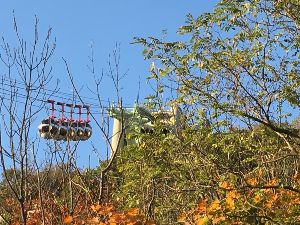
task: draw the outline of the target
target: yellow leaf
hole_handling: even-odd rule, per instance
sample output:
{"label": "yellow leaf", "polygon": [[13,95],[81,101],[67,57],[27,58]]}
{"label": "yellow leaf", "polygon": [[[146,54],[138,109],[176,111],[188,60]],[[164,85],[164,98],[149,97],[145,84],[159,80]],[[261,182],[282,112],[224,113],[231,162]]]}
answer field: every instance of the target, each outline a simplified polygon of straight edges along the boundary
{"label": "yellow leaf", "polygon": [[227,197],[231,197],[231,198],[235,199],[239,197],[239,193],[236,191],[231,191],[227,193]]}
{"label": "yellow leaf", "polygon": [[253,197],[253,201],[256,205],[259,201],[260,203],[261,197],[259,195],[255,195],[254,199]]}
{"label": "yellow leaf", "polygon": [[228,182],[224,181],[222,183],[221,181],[220,187],[225,189],[229,189],[230,188],[230,184]]}
{"label": "yellow leaf", "polygon": [[233,210],[235,207],[234,199],[230,197],[229,196],[226,200],[227,206],[230,210]]}
{"label": "yellow leaf", "polygon": [[202,218],[201,218],[196,221],[196,225],[204,225],[208,223],[209,222],[209,218],[206,216]]}
{"label": "yellow leaf", "polygon": [[249,178],[248,180],[247,178],[247,183],[252,186],[254,186],[258,184],[258,182],[256,178]]}
{"label": "yellow leaf", "polygon": [[70,224],[73,220],[72,216],[69,215],[65,217],[63,221],[63,224]]}
{"label": "yellow leaf", "polygon": [[234,191],[229,191],[231,192],[227,193],[226,198],[226,202],[227,208],[230,208],[228,209],[233,210],[235,208],[235,204],[234,199],[237,198],[237,193]]}
{"label": "yellow leaf", "polygon": [[214,200],[211,204],[209,208],[210,211],[215,211],[219,209],[220,207],[220,202],[217,198],[217,200]]}

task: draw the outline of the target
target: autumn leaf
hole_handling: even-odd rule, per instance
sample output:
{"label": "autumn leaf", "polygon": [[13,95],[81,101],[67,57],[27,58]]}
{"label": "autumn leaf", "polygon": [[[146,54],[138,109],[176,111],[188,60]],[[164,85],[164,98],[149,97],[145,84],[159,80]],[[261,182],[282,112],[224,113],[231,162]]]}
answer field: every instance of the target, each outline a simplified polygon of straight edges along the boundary
{"label": "autumn leaf", "polygon": [[268,185],[272,186],[277,184],[277,182],[276,178],[273,177],[267,184]]}
{"label": "autumn leaf", "polygon": [[96,205],[92,205],[91,208],[94,212],[98,212],[100,210],[101,206],[98,204]]}
{"label": "autumn leaf", "polygon": [[65,217],[63,221],[63,224],[70,224],[73,220],[72,216],[69,215]]}
{"label": "autumn leaf", "polygon": [[101,215],[108,215],[112,213],[114,209],[113,206],[109,205],[107,205],[102,207],[101,207],[99,211],[98,209],[98,213]]}
{"label": "autumn leaf", "polygon": [[208,223],[209,222],[209,218],[206,216],[204,217],[203,217],[199,219],[196,221],[196,225],[204,225]]}
{"label": "autumn leaf", "polygon": [[249,178],[248,180],[247,178],[247,182],[246,180],[247,184],[248,184],[252,186],[254,186],[258,184],[258,182],[256,178]]}
{"label": "autumn leaf", "polygon": [[278,195],[277,194],[273,194],[275,195],[271,196],[265,204],[265,207],[270,209],[270,207],[271,209],[273,205],[278,198]]}
{"label": "autumn leaf", "polygon": [[256,205],[259,201],[260,203],[261,197],[257,194],[256,194],[253,199],[253,201]]}
{"label": "autumn leaf", "polygon": [[238,197],[237,193],[234,191],[229,191],[231,192],[227,193],[226,198],[226,202],[227,208],[230,208],[228,209],[233,210],[235,208],[235,204],[234,199]]}
{"label": "autumn leaf", "polygon": [[217,217],[212,219],[212,223],[214,224],[218,224],[220,222],[225,221],[226,218],[223,216],[219,217]]}
{"label": "autumn leaf", "polygon": [[216,200],[214,200],[211,204],[209,208],[209,211],[215,211],[219,209],[220,207],[220,202],[217,198]]}
{"label": "autumn leaf", "polygon": [[135,216],[139,214],[139,209],[137,208],[131,208],[133,209],[129,209],[127,212],[128,215],[131,216]]}
{"label": "autumn leaf", "polygon": [[227,197],[226,200],[227,207],[231,210],[233,210],[235,207],[234,199],[230,197]]}
{"label": "autumn leaf", "polygon": [[186,215],[187,214],[183,213],[181,214],[180,214],[177,220],[178,222],[182,222],[182,223],[186,222]]}
{"label": "autumn leaf", "polygon": [[126,221],[126,219],[125,215],[120,213],[115,213],[117,214],[112,215],[109,220],[108,222],[111,224],[111,223],[115,223],[117,224],[123,222],[125,219]]}
{"label": "autumn leaf", "polygon": [[220,183],[220,187],[224,189],[230,189],[231,187],[229,183],[225,181],[224,181]]}
{"label": "autumn leaf", "polygon": [[201,200],[203,201],[199,202],[197,209],[198,212],[202,214],[202,213],[206,213],[207,205],[207,200]]}
{"label": "autumn leaf", "polygon": [[93,218],[86,221],[88,222],[86,223],[91,224],[99,224],[99,219],[96,217]]}

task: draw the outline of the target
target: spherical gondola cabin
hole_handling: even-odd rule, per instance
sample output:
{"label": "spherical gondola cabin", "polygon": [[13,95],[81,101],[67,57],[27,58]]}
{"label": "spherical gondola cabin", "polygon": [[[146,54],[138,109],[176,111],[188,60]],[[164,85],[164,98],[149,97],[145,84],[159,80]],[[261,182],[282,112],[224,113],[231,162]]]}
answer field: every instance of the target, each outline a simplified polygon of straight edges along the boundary
{"label": "spherical gondola cabin", "polygon": [[61,112],[61,117],[58,121],[57,123],[58,125],[58,132],[53,137],[54,140],[59,140],[57,141],[63,140],[67,140],[68,128],[68,123],[65,118],[64,115],[64,103],[60,102],[57,102],[57,105],[60,105],[62,109]]}
{"label": "spherical gondola cabin", "polygon": [[70,117],[68,121],[67,122],[67,128],[68,126],[67,135],[67,140],[70,141],[74,141],[76,133],[76,126],[74,125],[73,114],[73,104],[66,104],[66,106],[70,108]]}
{"label": "spherical gondola cabin", "polygon": [[73,138],[73,141],[78,141],[82,140],[82,138],[84,134],[84,127],[81,123],[83,122],[81,118],[81,110],[82,106],[80,105],[75,105],[75,108],[78,108],[78,118],[79,116],[78,120],[75,120],[72,124],[73,129],[74,127],[75,133],[75,134]]}
{"label": "spherical gondola cabin", "polygon": [[38,131],[40,136],[41,137],[45,139],[51,139],[50,128],[50,124],[49,119],[45,119],[43,120],[42,120],[38,127]]}
{"label": "spherical gondola cabin", "polygon": [[52,115],[49,117],[43,120],[42,121],[38,127],[39,136],[42,138],[47,139],[51,139],[57,134],[58,130],[57,123],[55,119],[54,110],[54,101],[52,100],[47,100],[49,101],[47,102],[52,104]]}
{"label": "spherical gondola cabin", "polygon": [[84,132],[82,136],[82,140],[84,140],[84,141],[89,139],[92,135],[92,129],[91,125],[87,122],[83,122],[82,124],[84,127]]}
{"label": "spherical gondola cabin", "polygon": [[68,123],[67,140],[71,140],[71,141],[75,138],[76,132],[76,130],[73,126],[73,124],[74,122],[70,120],[71,121],[66,122]]}
{"label": "spherical gondola cabin", "polygon": [[74,141],[78,141],[79,139],[77,136],[77,121],[72,121],[72,123],[70,125],[70,132],[72,132],[72,134],[70,134],[70,140]]}
{"label": "spherical gondola cabin", "polygon": [[92,135],[92,128],[90,124],[88,123],[90,122],[89,115],[90,113],[89,106],[85,105],[82,107],[86,109],[86,120],[81,124],[84,128],[84,134],[82,136],[82,140],[84,141],[89,139]]}
{"label": "spherical gondola cabin", "polygon": [[75,133],[72,140],[74,141],[78,141],[82,140],[82,138],[84,134],[84,126],[80,123],[82,122],[76,121],[75,120],[72,124],[72,128],[74,129]]}
{"label": "spherical gondola cabin", "polygon": [[68,122],[66,121],[59,120],[58,123],[58,130],[57,135],[53,138],[56,140],[67,140],[68,128]]}

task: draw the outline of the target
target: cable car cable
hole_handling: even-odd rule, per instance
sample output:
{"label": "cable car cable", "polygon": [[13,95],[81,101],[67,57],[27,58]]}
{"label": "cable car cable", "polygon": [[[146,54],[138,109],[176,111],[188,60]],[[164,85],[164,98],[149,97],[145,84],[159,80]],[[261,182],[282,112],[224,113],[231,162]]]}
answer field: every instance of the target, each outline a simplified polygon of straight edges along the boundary
{"label": "cable car cable", "polygon": [[[23,89],[21,90],[26,90],[26,88],[10,84],[2,83],[2,85],[7,86],[12,88]],[[52,97],[56,97],[62,99],[69,100],[67,101],[72,101],[72,99],[64,97],[59,95],[53,94],[53,90],[52,93],[49,95]],[[85,104],[96,107],[100,107],[100,105],[98,104],[86,101],[85,102],[84,100]],[[46,102],[46,100],[44,100],[37,98],[33,98],[39,101],[41,101]],[[124,105],[123,108],[132,108],[132,106]],[[90,97],[80,96],[81,98],[86,99],[84,98],[88,98]],[[111,108],[108,106],[103,106],[103,108]],[[6,91],[10,92],[11,91],[6,89]],[[36,90],[31,90],[36,92],[38,91]],[[0,86],[1,88],[1,84],[0,82]],[[25,96],[24,93],[23,95]],[[33,97],[28,97],[31,98]],[[105,101],[108,102],[110,101]],[[42,95],[42,92],[41,93]]]}

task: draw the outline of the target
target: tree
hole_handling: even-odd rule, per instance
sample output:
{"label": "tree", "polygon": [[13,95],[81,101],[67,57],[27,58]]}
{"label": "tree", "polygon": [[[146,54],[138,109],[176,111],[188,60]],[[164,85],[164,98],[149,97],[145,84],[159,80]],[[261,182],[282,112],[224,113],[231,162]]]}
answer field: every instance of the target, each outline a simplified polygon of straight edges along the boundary
{"label": "tree", "polygon": [[[34,37],[32,42],[28,42],[22,38],[17,23],[15,16],[14,19],[14,29],[17,44],[15,48],[2,37],[2,41],[0,54],[2,75],[1,82],[0,113],[1,114],[0,143],[0,153],[1,165],[5,182],[11,194],[18,203],[22,223],[27,224],[27,216],[28,207],[32,193],[31,189],[34,184],[29,183],[34,169],[38,169],[37,164],[35,163],[38,144],[32,136],[32,129],[36,134],[36,128],[32,125],[38,112],[44,107],[45,103],[43,99],[47,97],[44,92],[45,85],[51,80],[51,69],[48,65],[50,59],[53,54],[55,47],[55,43],[51,39],[51,27],[47,32],[43,41],[38,31],[38,19],[36,18],[34,26]],[[39,183],[38,188],[32,192],[41,194],[43,186]],[[40,195],[40,203],[44,202],[41,195]],[[17,76],[22,82],[16,81]]]}
{"label": "tree", "polygon": [[[130,204],[134,205],[134,201],[142,201],[141,195],[150,192],[142,191],[151,186],[151,178],[156,181],[152,199],[153,217],[166,223],[174,222],[174,217],[181,206],[180,199],[206,199],[221,201],[224,197],[220,189],[221,182],[230,182],[240,193],[251,188],[246,183],[258,170],[262,179],[255,188],[259,191],[265,189],[290,191],[296,200],[299,193],[299,187],[293,179],[299,169],[299,130],[292,127],[289,121],[299,113],[300,96],[299,91],[299,35],[298,18],[295,9],[299,4],[295,1],[249,0],[224,1],[220,1],[213,13],[206,13],[196,18],[188,14],[186,24],[178,29],[178,34],[183,35],[187,41],[168,42],[157,38],[136,38],[135,42],[143,44],[145,57],[154,61],[157,68],[151,71],[150,78],[161,84],[160,90],[177,92],[178,97],[173,100],[185,108],[187,120],[186,128],[181,137],[163,138],[151,138],[147,144],[139,148],[133,147],[127,152],[127,156],[120,167],[126,169],[124,187],[129,187],[140,192],[130,193],[130,189],[124,189],[129,196],[134,197]],[[267,208],[256,214],[244,207],[248,199],[242,199],[238,209],[246,213],[242,215],[233,213],[229,215],[223,210],[221,216],[238,218],[241,223],[247,223],[244,219],[253,216],[259,224],[260,217],[267,214]],[[180,197],[163,203],[159,196],[173,196],[178,192],[183,193],[185,185],[196,191],[186,192]],[[268,222],[282,223],[281,215],[276,214],[266,218]],[[295,223],[300,213],[295,212],[284,215]],[[169,218],[161,211],[164,206],[174,213]],[[148,184],[135,179],[149,175]],[[171,174],[171,184],[167,182],[167,174]],[[129,175],[130,168],[137,170],[134,174]],[[167,188],[172,194],[160,193]],[[152,95],[153,101],[161,102],[161,99],[157,99]],[[275,179],[276,185],[267,185]],[[127,195],[126,202],[130,202]],[[137,168],[137,162],[141,163]],[[188,156],[183,157],[181,153]],[[181,161],[180,166],[176,164]],[[159,155],[156,159],[155,154]]]}
{"label": "tree", "polygon": [[195,18],[188,14],[188,23],[180,28],[178,33],[191,36],[190,41],[186,43],[180,42],[162,42],[157,39],[151,38],[149,43],[144,39],[137,39],[147,47],[146,57],[158,59],[162,67],[159,71],[162,76],[176,75],[177,79],[171,79],[180,84],[178,91],[181,95],[179,100],[185,103],[202,105],[208,112],[217,109],[220,113],[212,119],[221,118],[226,114],[245,119],[246,125],[248,120],[266,125],[278,133],[298,137],[297,133],[284,128],[282,124],[287,113],[284,109],[291,107],[297,107],[298,93],[297,73],[299,68],[298,51],[298,30],[293,21],[281,14],[277,15],[272,1],[221,1],[213,14],[208,13]]}
{"label": "tree", "polygon": [[[36,136],[36,115],[45,108],[48,99],[57,91],[57,87],[53,85],[50,89],[46,88],[52,78],[52,68],[48,65],[54,52],[56,45],[51,36],[51,27],[47,32],[43,42],[39,30],[39,21],[36,17],[34,28],[34,39],[28,41],[23,38],[14,16],[14,32],[16,36],[16,43],[8,43],[3,36],[0,52],[1,67],[0,100],[0,113],[1,117],[0,128],[0,162],[2,174],[0,185],[0,213],[1,223],[12,224],[62,224],[77,223],[102,224],[107,222],[139,224],[146,222],[144,216],[135,209],[117,210],[109,203],[110,191],[106,180],[107,172],[111,170],[117,151],[113,153],[111,158],[106,161],[99,157],[99,168],[83,170],[78,168],[75,153],[79,142],[72,143],[68,140],[64,142],[54,140],[46,141],[46,145],[41,144]],[[118,102],[122,108],[122,101],[119,95],[119,83],[122,77],[119,71],[119,65],[120,57],[118,44],[109,61],[109,74],[117,91]],[[102,133],[108,148],[112,148],[110,143],[109,124],[103,115],[103,121],[98,121],[92,113],[93,119]],[[102,78],[96,78],[93,55],[90,59],[92,65],[89,69],[95,77],[96,91],[91,91],[97,95],[102,113],[103,111],[99,91],[100,82]],[[65,59],[65,61],[70,80],[79,99],[84,104],[84,100],[79,94]],[[37,156],[40,151],[49,153],[49,158],[42,158]],[[147,224],[153,224],[149,220]]]}

